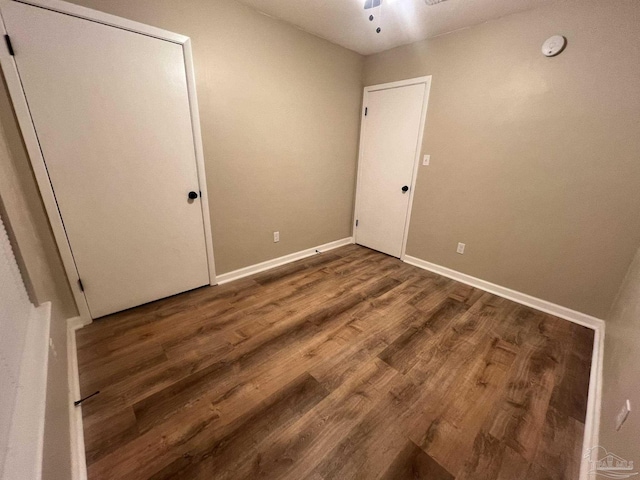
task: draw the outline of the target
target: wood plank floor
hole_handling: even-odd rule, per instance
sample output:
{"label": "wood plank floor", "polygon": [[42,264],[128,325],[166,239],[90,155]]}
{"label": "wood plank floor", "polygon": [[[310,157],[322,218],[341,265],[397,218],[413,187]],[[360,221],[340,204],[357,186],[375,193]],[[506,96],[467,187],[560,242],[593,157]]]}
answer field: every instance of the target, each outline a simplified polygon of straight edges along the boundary
{"label": "wood plank floor", "polygon": [[82,405],[89,479],[351,479],[427,479],[432,480],[495,479],[577,479],[586,410],[593,331],[419,269],[354,244],[219,287],[207,287],[104,318],[77,332],[82,395],[102,391]]}

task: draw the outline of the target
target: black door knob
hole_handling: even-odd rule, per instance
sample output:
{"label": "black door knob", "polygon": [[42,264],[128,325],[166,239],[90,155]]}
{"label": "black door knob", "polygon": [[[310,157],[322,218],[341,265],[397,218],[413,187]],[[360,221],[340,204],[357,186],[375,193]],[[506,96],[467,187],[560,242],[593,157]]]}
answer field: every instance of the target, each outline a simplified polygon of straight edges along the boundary
{"label": "black door knob", "polygon": [[409,187],[405,185],[405,186],[402,187],[402,192],[405,193],[409,190]]}
{"label": "black door knob", "polygon": [[190,191],[188,195],[188,198],[193,200],[197,198],[198,198],[198,193],[194,191]]}

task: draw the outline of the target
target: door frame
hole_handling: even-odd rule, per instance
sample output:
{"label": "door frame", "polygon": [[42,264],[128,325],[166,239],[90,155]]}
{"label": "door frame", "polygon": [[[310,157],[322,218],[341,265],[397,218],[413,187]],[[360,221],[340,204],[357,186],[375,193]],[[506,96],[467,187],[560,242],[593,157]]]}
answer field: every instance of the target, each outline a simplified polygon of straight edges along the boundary
{"label": "door frame", "polygon": [[409,193],[409,201],[406,214],[401,253],[400,259],[404,262],[406,254],[406,249],[416,182],[421,153],[429,99],[432,79],[432,75],[420,77],[364,87],[361,117],[360,140],[359,140],[358,163],[356,193],[352,231],[352,235],[356,244],[357,242],[357,231],[356,222],[358,219],[359,193],[361,186],[361,178],[363,158],[364,136],[366,124],[365,119],[365,113],[368,101],[368,94],[372,92],[397,88],[420,84],[425,84],[425,92],[420,121],[419,131],[414,158],[414,164]]}
{"label": "door frame", "polygon": [[[73,296],[83,324],[90,324],[92,320],[86,297],[79,284],[80,279],[69,241],[67,237],[32,119],[15,60],[5,45],[0,45],[0,63],[29,158],[60,254]],[[201,197],[201,207],[204,230],[210,285],[216,285],[216,279],[208,196],[205,172],[204,158],[191,45],[189,37],[59,0],[18,0],[21,3],[69,15],[178,44],[182,46],[184,58],[198,180]],[[17,0],[0,0],[0,35],[7,35],[2,12],[4,6]]]}

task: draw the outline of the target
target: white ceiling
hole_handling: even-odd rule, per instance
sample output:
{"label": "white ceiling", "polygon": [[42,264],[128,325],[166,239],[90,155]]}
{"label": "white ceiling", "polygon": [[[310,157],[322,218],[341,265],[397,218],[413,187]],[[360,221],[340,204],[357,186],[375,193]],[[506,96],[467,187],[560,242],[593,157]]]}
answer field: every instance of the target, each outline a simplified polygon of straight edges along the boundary
{"label": "white ceiling", "polygon": [[[383,0],[382,7],[371,10],[364,10],[364,0],[239,0],[240,2],[266,14],[288,22],[306,31],[364,55],[380,52],[395,47],[474,25],[509,14],[538,7],[554,0],[450,0],[428,7],[423,0]],[[376,14],[376,18],[372,23],[367,19],[370,13]],[[378,34],[375,30],[379,24],[383,31]]]}

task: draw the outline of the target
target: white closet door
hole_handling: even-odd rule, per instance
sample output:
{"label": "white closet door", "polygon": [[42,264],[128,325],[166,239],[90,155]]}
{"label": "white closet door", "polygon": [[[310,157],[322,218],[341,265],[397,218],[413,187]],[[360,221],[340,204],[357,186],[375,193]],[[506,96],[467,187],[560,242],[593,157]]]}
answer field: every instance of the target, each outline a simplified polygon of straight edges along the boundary
{"label": "white closet door", "polygon": [[2,13],[15,51],[15,60],[77,269],[83,284],[91,315],[95,318],[207,284],[209,277],[200,197],[189,201],[189,192],[199,192],[198,180],[183,50],[181,45],[130,31],[16,2],[6,2]]}
{"label": "white closet door", "polygon": [[419,148],[418,141],[420,136],[421,120],[426,91],[426,84],[417,84],[368,92],[366,96],[367,115],[363,119],[363,126],[357,195],[357,213],[356,243],[396,257],[401,256],[410,200],[410,193],[416,156]]}

